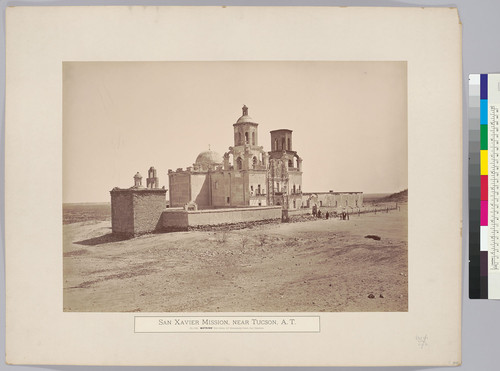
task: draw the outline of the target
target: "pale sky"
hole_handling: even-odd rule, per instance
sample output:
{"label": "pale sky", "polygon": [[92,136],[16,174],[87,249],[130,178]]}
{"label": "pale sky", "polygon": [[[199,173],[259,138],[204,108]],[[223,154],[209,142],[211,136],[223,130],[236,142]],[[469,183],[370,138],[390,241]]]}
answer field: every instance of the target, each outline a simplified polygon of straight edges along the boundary
{"label": "pale sky", "polygon": [[149,166],[156,166],[161,186],[168,188],[168,170],[192,166],[198,154],[210,148],[222,155],[233,143],[233,124],[241,115],[243,104],[249,106],[249,114],[259,125],[259,145],[270,151],[270,130],[285,128],[293,130],[293,148],[303,160],[303,192],[329,191],[362,191],[366,193],[392,193],[408,188],[407,119],[407,75],[405,62],[65,62],[63,69],[63,202],[110,202],[109,191],[116,186],[125,188],[133,185],[133,176],[138,171],[142,174],[144,185]]}

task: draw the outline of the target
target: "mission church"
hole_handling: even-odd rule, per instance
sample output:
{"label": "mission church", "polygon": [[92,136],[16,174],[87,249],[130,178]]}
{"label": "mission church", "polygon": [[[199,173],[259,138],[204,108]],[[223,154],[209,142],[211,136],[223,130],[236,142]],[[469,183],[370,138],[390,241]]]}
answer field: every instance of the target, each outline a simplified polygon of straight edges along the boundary
{"label": "mission church", "polygon": [[302,159],[293,148],[292,129],[280,129],[271,131],[271,151],[267,152],[259,145],[258,128],[259,124],[248,115],[248,107],[243,106],[242,114],[234,124],[234,145],[222,156],[210,149],[199,154],[191,167],[168,170],[169,184],[169,200],[167,204],[165,187],[160,188],[156,168],[150,167],[145,188],[142,184],[142,177],[138,172],[134,177],[134,186],[127,188],[113,188],[110,192],[111,198],[112,232],[131,236],[158,231],[188,230],[199,226],[268,221],[280,219],[287,221],[289,216],[310,213],[313,208],[328,207],[343,211],[355,211],[363,206],[363,192],[323,192],[307,193],[302,191]]}
{"label": "mission church", "polygon": [[169,181],[169,193],[170,207],[181,207],[193,201],[199,209],[248,206],[267,206],[280,205],[285,209],[297,209],[302,207],[302,159],[293,149],[292,130],[286,129],[274,130],[270,132],[271,136],[272,150],[267,152],[259,145],[258,128],[258,123],[248,115],[248,107],[242,106],[242,116],[233,124],[234,130],[234,144],[222,157],[216,152],[210,150],[200,153],[192,167],[168,171]]}

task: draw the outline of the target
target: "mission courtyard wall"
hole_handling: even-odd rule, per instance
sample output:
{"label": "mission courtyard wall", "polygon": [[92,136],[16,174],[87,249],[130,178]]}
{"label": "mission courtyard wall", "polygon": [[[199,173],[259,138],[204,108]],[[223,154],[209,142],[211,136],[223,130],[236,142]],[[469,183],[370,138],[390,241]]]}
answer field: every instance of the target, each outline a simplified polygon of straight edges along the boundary
{"label": "mission courtyard wall", "polygon": [[190,227],[194,227],[214,225],[231,224],[259,221],[281,220],[282,214],[282,209],[279,205],[272,207],[262,207],[240,208],[188,211],[181,209],[167,209],[162,213],[161,222],[161,227],[163,231],[186,230]]}

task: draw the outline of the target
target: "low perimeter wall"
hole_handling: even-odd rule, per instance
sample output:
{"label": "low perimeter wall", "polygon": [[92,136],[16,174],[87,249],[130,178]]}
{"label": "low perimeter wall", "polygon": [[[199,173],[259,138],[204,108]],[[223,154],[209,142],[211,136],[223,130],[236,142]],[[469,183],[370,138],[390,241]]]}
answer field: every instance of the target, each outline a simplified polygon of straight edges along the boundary
{"label": "low perimeter wall", "polygon": [[168,209],[163,212],[161,218],[161,222],[162,230],[166,231],[187,230],[191,227],[208,226],[226,224],[232,224],[268,220],[281,220],[282,214],[282,210],[281,206],[272,206],[270,207],[232,208],[228,209],[217,209],[205,210],[189,211],[178,209]]}
{"label": "low perimeter wall", "polygon": [[294,209],[288,210],[288,213],[289,217],[294,216],[298,216],[303,215],[312,214],[312,209],[310,208],[301,208],[299,209]]}

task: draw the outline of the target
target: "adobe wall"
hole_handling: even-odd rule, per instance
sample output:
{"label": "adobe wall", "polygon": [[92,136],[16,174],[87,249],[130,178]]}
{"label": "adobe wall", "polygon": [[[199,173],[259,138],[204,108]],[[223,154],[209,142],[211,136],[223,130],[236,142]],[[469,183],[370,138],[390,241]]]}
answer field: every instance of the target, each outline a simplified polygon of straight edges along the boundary
{"label": "adobe wall", "polygon": [[293,210],[288,210],[288,215],[291,216],[296,216],[303,215],[312,214],[312,209],[310,208],[303,208],[299,209]]}
{"label": "adobe wall", "polygon": [[134,224],[133,201],[133,194],[129,192],[118,192],[114,190],[110,191],[111,197],[111,214],[112,232],[116,234],[133,235],[134,233]]}
{"label": "adobe wall", "polygon": [[175,209],[168,209],[163,212],[160,218],[160,231],[173,231],[188,230],[188,212],[182,208]]}
{"label": "adobe wall", "polygon": [[[242,206],[247,205],[244,200],[248,200],[248,196],[244,197],[244,176],[242,172],[235,171],[225,172],[215,172],[211,174],[212,186],[212,206],[218,207]],[[217,181],[217,187],[215,184]]]}
{"label": "adobe wall", "polygon": [[166,231],[187,230],[191,227],[207,226],[211,225],[232,224],[268,220],[280,220],[282,215],[281,211],[281,207],[277,206],[271,207],[234,208],[228,209],[220,209],[189,211],[179,209],[173,210],[166,210],[162,213],[161,220],[161,228]]}
{"label": "adobe wall", "polygon": [[147,190],[135,191],[133,196],[134,206],[134,235],[137,235],[146,233],[150,233],[157,230],[162,213],[166,208],[166,190],[156,189],[151,189]]}
{"label": "adobe wall", "polygon": [[189,201],[193,201],[199,206],[197,207],[201,209],[210,207],[210,191],[209,186],[210,180],[210,176],[205,173],[197,174],[192,172],[190,181],[191,185],[191,200]]}
{"label": "adobe wall", "polygon": [[186,172],[169,172],[169,201],[171,207],[181,207],[190,201],[190,174]]}
{"label": "adobe wall", "polygon": [[229,189],[230,189],[229,180],[229,172],[216,172],[211,174],[212,194],[212,207],[228,207],[229,203],[227,202],[227,198],[230,194]]}
{"label": "adobe wall", "polygon": [[[259,206],[260,201],[262,207],[266,205],[266,172],[255,172],[250,170],[245,172],[231,171],[217,172],[211,173],[211,185],[212,207],[224,207],[251,206]],[[259,184],[262,193],[258,194]]]}
{"label": "adobe wall", "polygon": [[[307,193],[302,195],[302,202],[303,206],[311,207],[315,205],[322,207],[326,207],[343,208],[347,207],[354,208],[359,208],[363,206],[363,193],[359,192],[320,192],[316,193]],[[309,205],[307,204],[309,199]]]}
{"label": "adobe wall", "polygon": [[231,180],[230,189],[231,198],[230,201],[230,206],[237,205],[246,205],[245,198],[248,199],[245,195],[246,189],[244,186],[244,176],[243,172],[237,172],[230,173],[230,182]]}
{"label": "adobe wall", "polygon": [[[246,176],[248,177],[247,185],[248,197],[249,198],[248,203],[249,206],[267,206],[267,194],[266,189],[267,187],[266,172],[255,172],[249,171]],[[260,186],[260,194],[259,191],[259,184]]]}
{"label": "adobe wall", "polygon": [[281,207],[277,207],[263,207],[243,208],[227,209],[207,210],[203,210],[188,212],[188,220],[189,226],[215,225],[222,224],[226,224],[257,221],[281,219]]}
{"label": "adobe wall", "polygon": [[162,213],[166,207],[166,189],[156,189],[138,188],[122,189],[116,188],[111,191],[112,229],[112,233],[130,236],[134,236],[155,231],[159,225],[159,221]]}

